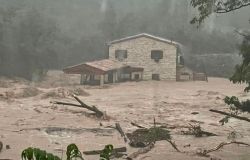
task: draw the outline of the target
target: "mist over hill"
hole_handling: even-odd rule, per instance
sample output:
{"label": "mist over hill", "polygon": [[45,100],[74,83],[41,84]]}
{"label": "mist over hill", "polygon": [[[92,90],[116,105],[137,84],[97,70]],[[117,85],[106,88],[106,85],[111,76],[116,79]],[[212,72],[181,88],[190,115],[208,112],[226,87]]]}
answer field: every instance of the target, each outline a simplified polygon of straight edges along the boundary
{"label": "mist over hill", "polygon": [[[189,23],[195,12],[191,6],[189,0],[88,0],[10,0],[0,0],[0,75],[15,76],[21,76],[31,80],[34,74],[41,74],[44,70],[51,69],[61,69],[66,66],[86,61],[105,58],[107,50],[106,42],[116,39],[144,32],[176,41],[184,45],[186,49],[181,52],[189,56],[208,54],[238,54],[238,46],[241,42],[241,37],[234,32],[234,29],[245,29],[249,28],[249,20],[250,10],[248,8],[225,15],[214,15],[199,29]],[[195,65],[192,63],[187,63],[191,67]]]}

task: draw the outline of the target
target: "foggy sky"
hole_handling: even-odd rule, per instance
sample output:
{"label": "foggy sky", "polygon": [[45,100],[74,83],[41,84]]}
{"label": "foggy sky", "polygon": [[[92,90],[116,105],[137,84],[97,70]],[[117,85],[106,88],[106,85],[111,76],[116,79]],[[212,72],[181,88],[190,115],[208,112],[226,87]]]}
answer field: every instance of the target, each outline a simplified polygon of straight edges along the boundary
{"label": "foggy sky", "polygon": [[[183,52],[187,54],[222,54],[224,53],[237,54],[238,50],[237,46],[241,43],[241,38],[233,31],[236,29],[249,29],[250,8],[248,7],[226,14],[213,15],[205,21],[201,28],[197,29],[196,26],[190,24],[190,20],[198,13],[190,6],[190,0],[0,0],[0,46],[0,61],[7,64],[0,64],[0,68],[8,68],[8,63],[21,62],[20,66],[15,66],[19,69],[24,67],[30,68],[26,64],[31,65],[36,68],[36,63],[39,63],[38,67],[45,66],[60,68],[70,65],[92,60],[105,58],[107,50],[106,44],[108,41],[144,32],[165,38],[180,42],[186,48]],[[24,62],[18,58],[24,59],[29,62]]]}

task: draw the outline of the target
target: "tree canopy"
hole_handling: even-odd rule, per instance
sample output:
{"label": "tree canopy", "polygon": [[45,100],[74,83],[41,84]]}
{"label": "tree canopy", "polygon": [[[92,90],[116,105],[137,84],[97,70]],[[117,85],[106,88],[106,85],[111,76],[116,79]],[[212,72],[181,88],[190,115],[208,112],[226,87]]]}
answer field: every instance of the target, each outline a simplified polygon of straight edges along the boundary
{"label": "tree canopy", "polygon": [[[206,55],[210,54],[227,55],[234,55],[238,41],[235,37],[235,34],[224,31],[223,28],[215,26],[210,29],[202,28],[197,31],[189,22],[193,13],[193,9],[187,0],[125,0],[71,0],[73,1],[63,0],[57,1],[45,0],[41,1],[37,0],[0,0],[0,76],[20,76],[29,79],[34,75],[42,70],[53,69],[61,69],[67,66],[93,60],[106,58],[107,52],[107,48],[106,43],[111,40],[122,38],[144,32],[179,42],[185,47],[184,55],[190,55],[190,60],[197,60],[197,55]],[[211,76],[227,76],[233,72],[231,68],[223,67],[238,62],[233,58],[225,58],[224,62],[228,65],[216,65],[218,73]],[[236,21],[226,17],[222,26],[229,24],[238,23],[239,17]],[[199,65],[191,61],[186,65],[195,70],[199,70]],[[218,58],[214,55],[216,62],[210,64],[220,64]],[[212,68],[205,64],[208,69]],[[212,70],[208,73],[214,73]],[[207,59],[203,61],[207,62]],[[15,64],[10,66],[9,64]]]}
{"label": "tree canopy", "polygon": [[204,20],[210,16],[211,14],[216,13],[221,14],[231,12],[240,9],[244,7],[250,6],[250,0],[191,0],[191,5],[198,10],[199,14],[199,15],[194,17],[191,21],[191,24],[195,24],[199,25],[204,22]]}
{"label": "tree canopy", "polygon": [[[193,7],[198,9],[199,15],[193,18],[190,23],[193,24],[197,24],[198,27],[203,23],[205,19],[209,17],[211,14],[216,13],[221,14],[230,12],[246,7],[250,6],[250,0],[212,0],[214,1],[208,0],[191,0],[191,4]],[[233,83],[244,83],[248,86],[244,89],[245,93],[250,91],[250,33],[243,33],[239,31],[235,31],[238,33],[242,36],[243,36],[243,40],[242,43],[239,48],[240,54],[242,58],[242,63],[238,65],[236,65],[234,73],[230,79]],[[250,112],[250,100],[248,100],[240,102],[240,101],[237,97],[233,96],[231,97],[226,97],[225,99],[225,103],[229,105],[230,105],[230,109],[232,112],[232,114],[239,114],[238,110],[244,112]],[[228,117],[227,117],[223,119],[223,124],[225,121],[227,122]]]}

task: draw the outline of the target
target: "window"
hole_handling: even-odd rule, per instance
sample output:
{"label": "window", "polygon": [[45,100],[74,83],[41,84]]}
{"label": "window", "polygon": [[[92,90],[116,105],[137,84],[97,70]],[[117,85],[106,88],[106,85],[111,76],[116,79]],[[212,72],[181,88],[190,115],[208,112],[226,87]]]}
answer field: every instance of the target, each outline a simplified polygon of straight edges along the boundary
{"label": "window", "polygon": [[127,58],[127,50],[116,50],[115,53],[115,58],[119,60],[120,61],[121,61]]}
{"label": "window", "polygon": [[158,74],[152,74],[152,80],[160,80],[160,75]]}
{"label": "window", "polygon": [[139,74],[135,74],[134,77],[135,80],[139,80],[140,79],[140,75]]}
{"label": "window", "polygon": [[163,58],[163,51],[161,50],[152,50],[151,53],[151,59],[153,59],[157,62],[159,62],[159,60]]}

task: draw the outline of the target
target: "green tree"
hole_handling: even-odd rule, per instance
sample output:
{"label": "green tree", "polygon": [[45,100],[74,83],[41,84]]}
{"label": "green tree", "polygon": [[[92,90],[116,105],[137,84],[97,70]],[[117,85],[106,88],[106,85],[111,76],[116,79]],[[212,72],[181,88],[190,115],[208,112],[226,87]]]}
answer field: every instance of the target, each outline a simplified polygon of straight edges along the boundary
{"label": "green tree", "polygon": [[57,28],[55,24],[51,19],[46,18],[40,13],[35,9],[31,9],[22,17],[18,27],[19,28],[16,39],[17,39],[17,45],[19,53],[23,58],[23,59],[28,65],[28,74],[27,78],[32,79],[39,79],[40,74],[46,69],[53,67],[54,64],[57,64],[57,55],[54,49],[54,44],[57,32]]}
{"label": "green tree", "polygon": [[231,12],[240,9],[244,7],[250,6],[250,0],[210,0],[191,0],[191,5],[198,10],[199,15],[194,17],[191,21],[191,24],[197,24],[198,26],[202,24],[206,18],[207,18],[212,14],[221,14]]}
{"label": "green tree", "polygon": [[[198,9],[199,15],[193,18],[190,23],[195,24],[199,27],[204,21],[207,18],[212,14],[221,14],[231,12],[240,9],[244,7],[249,7],[250,5],[250,0],[227,0],[223,1],[219,0],[191,0],[191,4],[193,7]],[[241,54],[243,60],[241,64],[240,64],[235,67],[235,71],[233,75],[230,79],[233,83],[243,83],[247,84],[247,86],[244,91],[249,93],[250,89],[250,33],[246,33],[238,32],[239,34],[243,36],[243,41],[240,47],[240,56]],[[232,112],[232,114],[236,114],[240,113],[238,111],[246,112],[250,112],[250,100],[248,100],[240,102],[238,98],[234,96],[232,97],[226,97],[225,99],[225,103],[229,105]],[[227,120],[228,118],[229,117],[225,118],[224,119],[223,123],[228,121]]]}
{"label": "green tree", "polygon": [[46,70],[57,66],[57,54],[54,45],[57,40],[58,33],[58,29],[55,23],[52,19],[46,18],[35,8],[31,9],[25,8],[27,7],[22,8],[17,8],[7,7],[3,9],[0,8],[0,74],[7,76],[18,76],[23,77],[30,80],[39,80]]}

